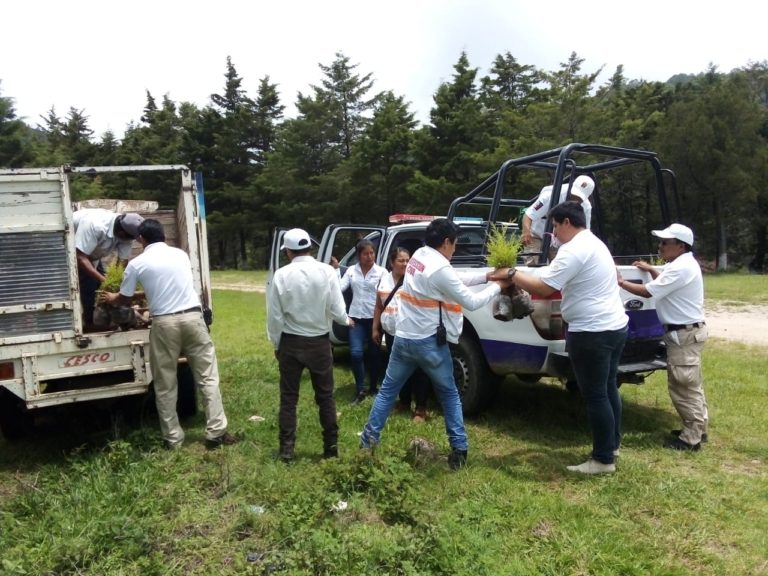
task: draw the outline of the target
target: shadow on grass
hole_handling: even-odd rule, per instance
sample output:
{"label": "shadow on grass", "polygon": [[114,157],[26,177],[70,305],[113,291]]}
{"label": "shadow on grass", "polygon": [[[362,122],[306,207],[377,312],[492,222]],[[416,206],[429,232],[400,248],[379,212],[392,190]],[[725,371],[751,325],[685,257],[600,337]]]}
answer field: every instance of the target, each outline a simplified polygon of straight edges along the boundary
{"label": "shadow on grass", "polygon": [[23,438],[11,442],[0,438],[0,471],[28,471],[36,469],[42,464],[55,464],[67,461],[72,455],[103,450],[113,441],[125,438],[130,435],[133,443],[139,442],[143,448],[150,449],[159,445],[157,417],[152,399],[148,396],[136,396],[107,401],[98,401],[65,405],[33,411],[33,426]]}

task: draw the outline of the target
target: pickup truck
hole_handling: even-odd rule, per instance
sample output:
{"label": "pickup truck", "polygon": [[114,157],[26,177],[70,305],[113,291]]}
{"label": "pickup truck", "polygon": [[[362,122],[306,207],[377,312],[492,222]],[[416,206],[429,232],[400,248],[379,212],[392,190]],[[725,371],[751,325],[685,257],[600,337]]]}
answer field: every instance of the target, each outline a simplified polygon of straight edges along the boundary
{"label": "pickup truck", "polygon": [[[20,438],[30,429],[36,412],[47,407],[100,400],[109,401],[147,393],[151,388],[152,374],[149,358],[149,321],[130,328],[109,324],[96,331],[86,332],[83,322],[74,239],[73,208],[69,189],[75,179],[110,178],[126,182],[126,196],[132,196],[129,182],[160,178],[179,179],[176,209],[157,209],[157,203],[139,200],[88,200],[83,206],[109,208],[117,212],[134,211],[160,221],[165,229],[168,243],[180,247],[190,255],[195,288],[200,296],[206,319],[211,322],[211,299],[202,178],[183,165],[162,166],[56,167],[0,170],[0,429],[8,440]],[[192,415],[196,410],[195,387],[190,371],[183,358],[179,365],[179,415]],[[142,248],[134,243],[134,256]]]}
{"label": "pickup truck", "polygon": [[[499,169],[467,194],[453,200],[445,216],[460,225],[461,230],[452,264],[460,273],[462,269],[486,270],[486,241],[492,224],[504,223],[515,232],[525,208],[535,200],[542,186],[553,184],[555,191],[584,173],[596,182],[593,200],[592,230],[607,243],[624,278],[630,281],[645,282],[648,276],[630,264],[638,258],[652,260],[650,239],[623,238],[624,229],[620,210],[632,215],[636,229],[648,230],[666,226],[670,221],[668,191],[676,198],[674,174],[663,167],[654,152],[586,144],[571,145],[504,162]],[[510,321],[495,320],[491,304],[476,311],[465,311],[463,331],[458,344],[453,347],[454,371],[465,414],[474,416],[488,406],[500,382],[510,374],[523,381],[534,382],[545,376],[559,378],[568,388],[577,389],[577,384],[571,369],[564,337],[567,328],[560,314],[560,293],[548,298],[532,297],[534,311],[530,316]],[[404,246],[412,253],[423,244],[424,230],[434,216],[396,215],[390,218],[391,226],[350,224],[346,225],[332,224],[326,228],[317,250],[318,260],[328,263],[336,256],[342,270],[356,263],[353,245],[358,238],[365,236],[377,246],[377,263],[386,267],[387,254],[396,246]],[[656,314],[654,301],[621,291],[629,322],[629,335],[619,370],[619,383],[640,383],[653,371],[666,368],[665,353],[661,339],[663,331]],[[523,253],[518,268],[524,270],[548,264],[549,236],[545,235],[541,252],[534,255],[535,264],[523,266]],[[274,269],[282,263],[278,248],[283,228],[275,230],[269,268]],[[334,325],[331,337],[336,345],[346,342],[346,327]],[[564,199],[552,194],[551,208]],[[647,251],[632,250],[645,244]]]}

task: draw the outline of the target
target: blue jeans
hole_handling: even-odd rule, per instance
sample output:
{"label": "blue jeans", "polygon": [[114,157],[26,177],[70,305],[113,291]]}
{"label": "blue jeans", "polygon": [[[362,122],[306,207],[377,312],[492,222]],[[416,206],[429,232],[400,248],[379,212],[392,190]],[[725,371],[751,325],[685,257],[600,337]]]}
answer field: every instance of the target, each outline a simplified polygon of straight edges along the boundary
{"label": "blue jeans", "polygon": [[364,427],[360,443],[362,448],[368,448],[379,442],[381,432],[396,401],[400,389],[417,368],[421,368],[430,379],[442,405],[447,435],[451,447],[460,450],[467,450],[468,446],[467,437],[464,425],[461,401],[455,383],[453,372],[453,364],[449,346],[437,344],[435,335],[423,339],[415,340],[397,337],[393,345],[385,377],[378,394],[372,406],[368,421]]}
{"label": "blue jeans", "polygon": [[354,318],[355,325],[349,329],[349,342],[351,361],[357,394],[365,390],[365,369],[368,365],[370,393],[375,393],[381,370],[382,353],[380,349],[372,339],[372,332],[373,318]]}
{"label": "blue jeans", "polygon": [[617,369],[624,347],[627,335],[627,328],[615,331],[593,332],[567,332],[568,352],[581,394],[584,400],[593,438],[592,458],[606,464],[613,463],[615,458],[613,452],[621,446],[621,427],[622,405],[617,385]]}

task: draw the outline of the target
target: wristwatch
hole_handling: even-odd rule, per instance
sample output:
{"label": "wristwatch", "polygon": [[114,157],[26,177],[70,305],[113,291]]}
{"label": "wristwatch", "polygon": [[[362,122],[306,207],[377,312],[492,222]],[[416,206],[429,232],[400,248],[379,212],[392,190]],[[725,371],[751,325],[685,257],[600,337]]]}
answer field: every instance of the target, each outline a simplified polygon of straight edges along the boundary
{"label": "wristwatch", "polygon": [[510,268],[508,271],[508,280],[511,280],[514,276],[516,274],[517,270],[516,268]]}

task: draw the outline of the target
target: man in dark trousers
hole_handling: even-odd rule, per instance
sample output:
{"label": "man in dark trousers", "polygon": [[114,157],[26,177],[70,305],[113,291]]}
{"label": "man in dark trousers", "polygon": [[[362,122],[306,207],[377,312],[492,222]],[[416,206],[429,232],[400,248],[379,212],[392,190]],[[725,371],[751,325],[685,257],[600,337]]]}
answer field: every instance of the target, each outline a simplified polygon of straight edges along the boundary
{"label": "man in dark trousers", "polygon": [[311,241],[307,232],[295,227],[284,234],[282,246],[291,262],[275,272],[268,297],[268,336],[273,345],[280,372],[279,447],[279,459],[289,463],[294,457],[296,434],[297,407],[301,375],[305,367],[309,370],[323,432],[323,458],[338,457],[338,429],[334,396],[333,360],[329,334],[333,320],[341,324],[354,325],[347,315],[337,273],[331,266],[317,261],[310,255]]}

